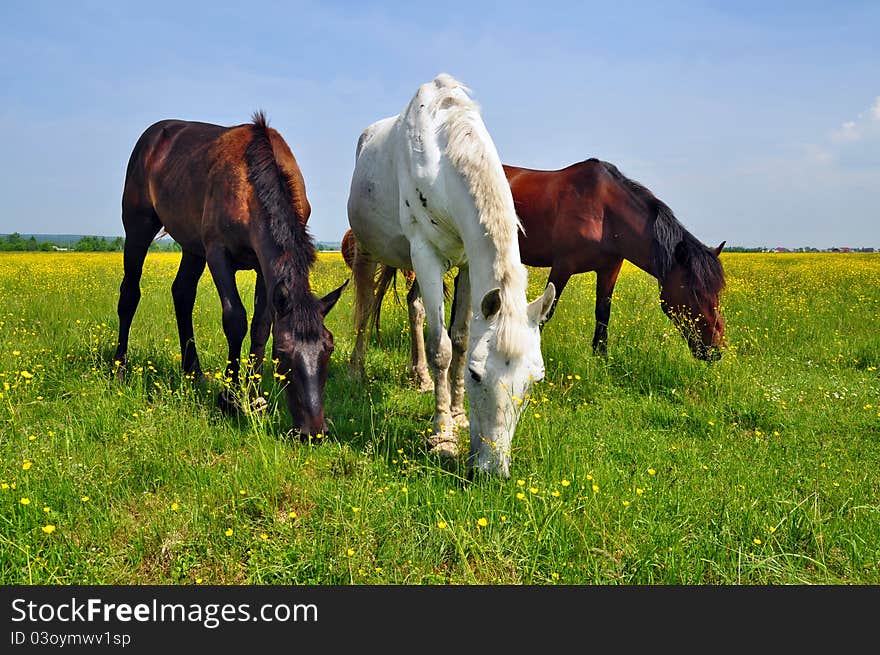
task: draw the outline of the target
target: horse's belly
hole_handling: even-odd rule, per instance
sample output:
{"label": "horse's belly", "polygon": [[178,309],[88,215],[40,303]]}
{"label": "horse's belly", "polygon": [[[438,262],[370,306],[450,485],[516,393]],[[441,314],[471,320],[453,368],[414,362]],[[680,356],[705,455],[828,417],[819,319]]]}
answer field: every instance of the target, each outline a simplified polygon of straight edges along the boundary
{"label": "horse's belly", "polygon": [[372,203],[349,203],[349,224],[358,241],[368,253],[381,262],[393,267],[411,269],[411,265],[409,241],[400,229],[398,216],[396,210],[393,215]]}

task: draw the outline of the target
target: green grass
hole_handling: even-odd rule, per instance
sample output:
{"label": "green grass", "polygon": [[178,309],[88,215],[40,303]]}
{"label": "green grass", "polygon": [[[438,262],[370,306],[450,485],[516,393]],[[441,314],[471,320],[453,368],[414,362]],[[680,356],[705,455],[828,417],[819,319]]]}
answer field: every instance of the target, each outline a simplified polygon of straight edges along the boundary
{"label": "green grass", "polygon": [[[352,346],[350,289],[326,321],[337,339],[325,399],[334,435],[311,446],[286,438],[289,417],[271,378],[264,383],[272,411],[262,416],[225,417],[214,406],[219,385],[197,390],[181,377],[170,288],[179,255],[149,255],[130,345],[131,374],[120,384],[111,375],[121,254],[0,254],[0,581],[4,584],[558,584],[879,584],[880,565],[880,255],[723,255],[729,286],[722,298],[730,349],[716,365],[697,362],[658,306],[656,281],[626,265],[614,296],[607,361],[589,355],[593,329],[593,274],[574,277],[541,338],[548,377],[537,385],[513,439],[511,479],[463,482],[464,466],[450,472],[423,451],[424,435],[431,425],[432,396],[416,392],[407,381],[408,340],[404,308],[389,297],[383,313],[383,347],[373,342],[368,349],[366,384],[349,377],[346,364]],[[207,274],[200,285],[194,324],[202,363],[211,373],[222,370],[226,356],[217,295]],[[340,257],[323,255],[312,277],[316,293],[327,293],[347,276]],[[546,270],[530,270],[531,300],[546,281]],[[248,308],[252,306],[253,273],[238,277]]]}

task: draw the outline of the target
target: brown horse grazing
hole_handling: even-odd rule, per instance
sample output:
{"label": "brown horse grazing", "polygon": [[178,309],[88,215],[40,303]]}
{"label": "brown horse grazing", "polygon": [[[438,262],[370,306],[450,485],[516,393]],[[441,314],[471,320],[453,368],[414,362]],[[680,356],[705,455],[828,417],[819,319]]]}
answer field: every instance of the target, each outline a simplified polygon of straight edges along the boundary
{"label": "brown horse grazing", "polygon": [[[273,359],[277,358],[277,372],[286,378],[286,401],[296,430],[303,436],[327,433],[323,396],[333,338],[323,322],[348,282],[319,300],[310,290],[309,271],[316,258],[315,245],[305,226],[311,212],[302,175],[293,154],[278,132],[268,127],[264,115],[258,111],[250,124],[230,127],[168,119],[151,125],[139,138],[129,159],[122,201],[122,219],[125,231],[124,272],[118,305],[119,337],[115,357],[121,374],[125,370],[130,327],[141,295],[139,283],[148,246],[162,228],[183,248],[182,260],[172,288],[184,372],[200,379],[202,375],[193,335],[192,314],[199,280],[207,264],[217,288],[222,306],[222,322],[228,345],[226,377],[238,382],[241,348],[247,329],[247,316],[236,286],[235,271],[250,269],[257,271],[250,349],[251,375],[260,374],[270,331],[273,335]],[[229,410],[237,406],[225,392],[220,405]]]}
{"label": "brown horse grazing", "polygon": [[723,268],[719,258],[724,243],[713,249],[708,248],[687,231],[674,215],[671,209],[644,186],[626,177],[612,164],[593,158],[554,172],[504,166],[523,229],[518,238],[523,263],[531,266],[551,268],[548,281],[555,284],[557,303],[570,276],[596,270],[595,330],[592,345],[597,354],[605,354],[612,295],[622,263],[625,259],[659,280],[661,308],[683,333],[694,356],[706,360],[718,359],[724,340],[724,322],[718,307],[718,297],[725,284]]}
{"label": "brown horse grazing", "polygon": [[[599,355],[605,355],[613,290],[624,258],[658,279],[661,307],[683,334],[693,355],[702,360],[718,360],[724,341],[724,322],[718,308],[718,297],[725,284],[723,268],[719,258],[724,243],[713,249],[708,248],[687,231],[668,206],[642,185],[626,177],[613,164],[595,159],[589,159],[560,170],[544,171],[504,165],[504,171],[511,188],[515,207],[523,228],[519,235],[520,258],[525,265],[551,268],[548,280],[556,286],[556,298],[548,316],[549,320],[570,277],[575,274],[596,271],[595,329],[592,343],[593,351]],[[385,268],[377,276],[377,301],[373,311],[374,321],[394,269]],[[421,322],[410,320],[411,338],[415,343],[422,340]],[[424,363],[414,357],[411,364],[414,371],[424,367]],[[416,354],[420,348],[414,343],[411,351]]]}

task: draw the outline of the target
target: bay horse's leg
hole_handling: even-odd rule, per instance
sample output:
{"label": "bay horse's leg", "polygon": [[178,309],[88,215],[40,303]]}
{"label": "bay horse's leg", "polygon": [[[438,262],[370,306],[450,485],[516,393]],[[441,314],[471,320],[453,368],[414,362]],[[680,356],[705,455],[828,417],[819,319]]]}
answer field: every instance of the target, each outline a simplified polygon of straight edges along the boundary
{"label": "bay horse's leg", "polygon": [[354,281],[355,291],[354,319],[355,335],[355,342],[349,363],[351,372],[362,377],[365,372],[365,357],[367,324],[375,295],[375,278],[377,267],[377,262],[361,248],[356,248],[352,264],[352,276]]}
{"label": "bay horse's leg", "polygon": [[554,264],[551,270],[548,280],[548,284],[552,282],[555,286],[556,292],[554,300],[549,312],[543,322],[542,326],[550,320],[553,315],[556,306],[561,296],[564,289],[572,274],[570,270]]}
{"label": "bay horse's leg", "polygon": [[432,391],[434,387],[433,381],[428,370],[425,348],[424,335],[425,311],[417,280],[413,278],[406,298],[407,302],[410,335],[411,355],[411,374],[420,392]]}
{"label": "bay horse's leg", "polygon": [[456,425],[467,426],[468,420],[464,407],[464,375],[469,337],[470,315],[470,280],[468,266],[461,266],[455,278],[453,300],[450,324],[450,335],[452,346],[452,357],[449,370],[451,413]]}
{"label": "bay horse's leg", "polygon": [[178,329],[182,361],[182,368],[185,374],[192,375],[195,381],[199,383],[202,373],[194,339],[192,316],[197,293],[198,282],[206,266],[206,259],[200,255],[184,251],[178,271],[171,288]]}
{"label": "bay horse's leg", "polygon": [[592,346],[594,354],[604,357],[607,352],[607,334],[610,317],[612,295],[622,264],[623,259],[619,259],[607,267],[597,270],[596,289],[595,319],[596,323]]}
{"label": "bay horse's leg", "polygon": [[123,258],[124,271],[117,308],[119,323],[118,341],[114,359],[117,364],[116,375],[119,380],[124,378],[127,361],[127,351],[131,324],[141,297],[140,284],[144,260],[152,240],[159,231],[161,224],[154,212],[150,211],[136,213],[123,211],[123,223],[126,235]]}
{"label": "bay horse's leg", "polygon": [[[264,363],[266,345],[272,328],[272,314],[265,283],[262,273],[258,268],[254,296],[254,312],[251,323],[250,335],[251,343],[250,347],[248,376],[253,379],[254,385],[253,391],[257,394],[254,401],[255,407],[265,405],[265,400],[258,394]],[[249,378],[247,387],[251,387]]]}
{"label": "bay horse's leg", "polygon": [[[215,248],[208,251],[207,264],[214,280],[221,301],[223,329],[228,343],[228,354],[225,378],[233,390],[237,388],[239,380],[241,348],[247,329],[247,315],[239,294],[235,278],[235,272],[227,252],[222,248]],[[228,412],[238,407],[232,395],[224,391],[218,399],[221,407]]]}
{"label": "bay horse's leg", "polygon": [[448,371],[452,356],[452,346],[450,338],[446,331],[443,280],[444,270],[442,264],[433,252],[432,247],[426,243],[411,242],[411,255],[414,268],[424,302],[428,329],[428,337],[426,341],[426,351],[428,363],[431,368],[434,379],[435,409],[433,432],[428,439],[430,450],[444,457],[455,457],[458,453],[458,445],[450,408],[450,393],[448,381]]}

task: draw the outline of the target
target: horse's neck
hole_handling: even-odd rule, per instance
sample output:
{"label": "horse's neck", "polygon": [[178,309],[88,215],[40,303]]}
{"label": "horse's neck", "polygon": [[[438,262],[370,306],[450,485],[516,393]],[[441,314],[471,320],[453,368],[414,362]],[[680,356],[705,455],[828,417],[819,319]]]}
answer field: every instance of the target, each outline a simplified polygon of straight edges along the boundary
{"label": "horse's neck", "polygon": [[260,271],[264,280],[266,291],[271,301],[274,288],[282,280],[288,282],[293,281],[298,290],[303,289],[308,292],[310,288],[308,275],[291,275],[291,270],[285,267],[285,253],[281,246],[275,243],[269,238],[258,238],[253,245],[260,267]]}
{"label": "horse's neck", "polygon": [[628,207],[623,211],[617,210],[611,211],[605,210],[605,217],[606,223],[603,230],[611,232],[612,240],[616,247],[619,255],[650,275],[657,277],[652,257],[653,227],[653,219],[648,212],[638,210],[634,207]]}
{"label": "horse's neck", "polygon": [[496,244],[492,237],[488,235],[480,222],[476,219],[465,228],[462,235],[468,262],[469,274],[471,285],[471,308],[474,313],[480,311],[480,305],[484,294],[496,288],[501,289],[503,299],[515,305],[506,307],[509,313],[516,314],[525,311],[527,278],[520,257],[518,243],[516,237],[509,243]]}

